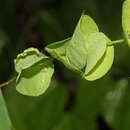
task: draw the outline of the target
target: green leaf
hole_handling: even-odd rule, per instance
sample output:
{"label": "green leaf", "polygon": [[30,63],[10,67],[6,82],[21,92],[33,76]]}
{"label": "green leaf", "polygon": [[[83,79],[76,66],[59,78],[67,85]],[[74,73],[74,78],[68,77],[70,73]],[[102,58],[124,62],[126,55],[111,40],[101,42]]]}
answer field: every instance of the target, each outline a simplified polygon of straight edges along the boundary
{"label": "green leaf", "polygon": [[8,113],[6,107],[3,96],[2,95],[1,88],[0,91],[0,130],[11,130],[11,124]]}
{"label": "green leaf", "polygon": [[86,130],[86,122],[85,122],[82,120],[77,118],[75,115],[71,114],[65,114],[57,126],[53,129],[51,130],[77,130],[81,129],[82,130]]}
{"label": "green leaf", "polygon": [[51,130],[72,130],[72,116],[69,114],[65,115],[64,115],[58,125],[53,129]]}
{"label": "green leaf", "polygon": [[125,37],[129,46],[130,46],[130,0],[126,0],[123,5],[123,9],[122,18],[122,26],[124,31]]}
{"label": "green leaf", "polygon": [[16,90],[22,94],[32,96],[38,96],[45,92],[49,85],[54,71],[54,67],[51,59],[47,58],[49,59],[43,59],[34,65],[28,68],[23,70],[21,73],[19,78],[17,82]]}
{"label": "green leaf", "polygon": [[29,48],[22,53],[18,55],[16,60],[15,61],[15,68],[18,73],[17,79],[16,81],[17,83],[16,90],[21,93],[25,95],[34,96],[38,96],[45,92],[45,91],[48,87],[50,83],[51,79],[52,76],[54,71],[54,67],[52,61],[52,59],[39,52],[37,49],[33,48]]}
{"label": "green leaf", "polygon": [[[78,32],[78,29],[80,29],[81,33],[85,36],[87,37],[88,36],[93,33],[99,32],[99,31],[98,27],[93,19],[89,16],[84,14],[83,16],[82,14],[80,21],[79,22],[79,26],[81,26],[76,28]],[[76,34],[76,31],[75,32]]]}
{"label": "green leaf", "polygon": [[86,75],[85,74],[85,79],[88,80],[92,81],[100,78],[104,76],[108,71],[111,67],[114,59],[114,47],[112,46],[108,46],[104,55],[99,61],[93,69]]}
{"label": "green leaf", "polygon": [[[84,73],[86,79],[89,80],[95,80],[105,75],[110,68],[113,62],[114,52],[114,48],[112,47],[107,47],[107,45],[109,45],[111,41],[106,35],[100,32],[99,32],[98,28],[96,24],[90,17],[86,15],[82,15],[77,26],[71,39],[66,39],[62,41],[54,43],[49,45],[45,48],[47,52],[51,54],[51,56],[57,59],[62,62],[65,66],[74,71],[78,72],[82,75]],[[86,66],[85,73],[83,72]],[[104,68],[105,65],[105,70]]]}
{"label": "green leaf", "polygon": [[130,121],[130,111],[129,113],[130,106],[129,102],[130,98],[129,91],[130,90],[128,85],[128,81],[125,79],[123,79],[121,80],[117,82],[117,81],[112,84],[109,84],[109,86],[111,89],[106,95],[103,100],[103,102],[101,108],[102,111],[101,111],[107,123],[113,128],[119,130],[129,130],[130,128],[129,119]]}
{"label": "green leaf", "polygon": [[87,49],[87,44],[88,44],[86,40],[89,35],[93,33],[95,33],[99,31],[97,26],[95,22],[88,16],[86,15],[82,15],[75,30],[71,40],[71,42],[68,46],[67,49],[67,56],[69,60],[70,64],[72,64],[77,68],[79,69],[77,70],[81,70],[85,67],[86,63]]}
{"label": "green leaf", "polygon": [[76,100],[74,109],[74,113],[72,113],[76,116],[80,118],[78,119],[83,119],[85,122],[86,126],[86,130],[96,130],[98,129],[97,124],[97,120],[96,120],[100,113],[100,106],[102,102],[101,102],[105,94],[109,87],[107,87],[110,82],[111,85],[111,81],[108,79],[101,80],[97,80],[93,82],[89,82],[84,79],[81,78],[77,81],[79,81],[77,85],[78,86],[76,92]]}
{"label": "green leaf", "polygon": [[106,42],[106,37],[103,33],[97,32],[99,33],[95,33],[91,35],[87,38],[88,47],[87,54],[87,66],[85,72],[86,75],[90,72],[97,63],[102,57],[104,54],[106,49],[106,45],[107,41]]}
{"label": "green leaf", "polygon": [[36,97],[24,96],[20,94],[15,91],[15,83],[10,84],[5,92],[5,97],[8,107],[12,121],[15,126],[16,130],[38,130],[36,129],[43,130],[52,130],[61,119],[64,114],[64,109],[68,100],[68,89],[62,84],[58,82],[57,81],[54,77],[47,92],[44,94],[40,96]]}
{"label": "green leaf", "polygon": [[19,73],[23,70],[28,68],[35,64],[36,63],[43,59],[48,58],[48,57],[39,52],[37,49],[33,48],[29,48],[29,49],[24,50],[24,52],[18,55],[14,62],[15,64],[15,70]]}
{"label": "green leaf", "polygon": [[45,48],[46,51],[51,54],[51,56],[57,59],[62,62],[65,66],[72,70],[77,72],[82,73],[82,69],[84,68],[86,64],[87,50],[87,44],[86,40],[89,35],[91,34],[99,31],[97,26],[95,22],[88,16],[86,15],[82,15],[76,28],[72,37],[72,39],[69,38],[62,41],[57,42],[49,45]]}
{"label": "green leaf", "polygon": [[66,48],[67,46],[70,42],[70,38],[67,38],[67,39],[53,43],[46,46],[45,49],[52,57],[64,63],[66,60]]}
{"label": "green leaf", "polygon": [[60,41],[50,44],[49,45],[45,47],[45,50],[54,58],[58,60],[63,63],[66,67],[74,71],[79,72],[81,71],[77,69],[74,65],[70,64],[70,61],[69,63],[68,59],[66,55],[66,51],[67,47],[70,43],[71,42],[71,38],[67,38],[67,39]]}

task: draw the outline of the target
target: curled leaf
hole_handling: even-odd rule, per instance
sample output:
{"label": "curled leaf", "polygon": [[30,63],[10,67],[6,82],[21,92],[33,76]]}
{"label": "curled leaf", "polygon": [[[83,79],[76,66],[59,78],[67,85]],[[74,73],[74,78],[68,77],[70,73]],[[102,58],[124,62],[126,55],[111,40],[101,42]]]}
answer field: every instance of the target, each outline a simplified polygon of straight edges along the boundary
{"label": "curled leaf", "polygon": [[38,96],[45,92],[49,85],[54,71],[54,67],[53,64],[52,59],[51,59],[38,51],[37,49],[31,48],[26,50],[21,54],[19,55],[15,61],[15,66],[16,70],[18,73],[16,89],[19,92],[24,95],[34,96]]}
{"label": "curled leaf", "polygon": [[66,49],[69,44],[70,44],[71,40],[71,38],[67,38],[67,39],[60,41],[50,44],[49,45],[45,47],[45,50],[54,58],[58,60],[63,63],[66,67],[74,71],[79,72],[81,71],[73,65],[71,64],[70,63],[66,55]]}
{"label": "curled leaf", "polygon": [[111,40],[104,34],[100,32],[99,31],[97,26],[95,22],[88,16],[83,14],[80,19],[72,37],[73,38],[66,39],[62,41],[57,42],[49,45],[45,48],[48,53],[54,58],[62,62],[65,66],[74,71],[78,72],[86,78],[84,79],[91,80],[95,80],[101,78],[110,68],[113,62],[114,54],[114,48],[113,46],[109,47],[109,44],[111,44]]}
{"label": "curled leaf", "polygon": [[44,93],[48,87],[50,83],[52,75],[53,75],[54,70],[52,62],[48,59],[49,60],[42,60],[36,64],[32,66],[31,67],[24,70],[22,72],[18,81],[17,82],[16,90],[22,94],[25,95],[34,96],[38,96]]}
{"label": "curled leaf", "polygon": [[108,46],[105,53],[101,59],[100,59],[96,65],[87,75],[85,73],[85,79],[91,81],[98,79],[104,76],[108,71],[111,67],[113,63],[114,57],[114,47],[112,46]]}
{"label": "curled leaf", "polygon": [[95,22],[88,16],[86,15],[82,15],[80,19],[72,37],[73,38],[64,39],[66,40],[61,41],[48,45],[45,49],[52,57],[60,61],[68,68],[72,70],[77,72],[82,73],[82,69],[86,66],[87,50],[87,40],[86,42],[87,37],[91,34],[99,31],[97,26]]}
{"label": "curled leaf", "polygon": [[34,64],[45,58],[48,58],[37,50],[38,49],[33,48],[29,48],[29,49],[24,50],[24,52],[18,55],[16,59],[14,61],[15,66],[15,70],[19,73],[23,70],[30,67]]}
{"label": "curled leaf", "polygon": [[87,59],[87,43],[88,45],[86,38],[87,40],[88,36],[99,31],[97,26],[95,22],[88,16],[86,15],[82,15],[75,30],[70,43],[67,48],[66,52],[68,53],[66,54],[69,60],[70,64],[72,64],[77,68],[80,70],[81,70],[85,67]]}
{"label": "curled leaf", "polygon": [[88,74],[93,68],[102,57],[104,54],[106,50],[106,44],[107,42],[106,37],[103,33],[97,32],[99,33],[94,33],[88,37],[87,41],[88,45],[87,54],[87,66],[85,72],[85,74]]}

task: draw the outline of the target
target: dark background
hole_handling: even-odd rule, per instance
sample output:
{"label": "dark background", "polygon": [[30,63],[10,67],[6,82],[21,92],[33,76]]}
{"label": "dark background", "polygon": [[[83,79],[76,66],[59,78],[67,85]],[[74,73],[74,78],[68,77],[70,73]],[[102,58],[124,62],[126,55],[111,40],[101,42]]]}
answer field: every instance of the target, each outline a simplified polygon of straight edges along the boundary
{"label": "dark background", "polygon": [[[7,105],[7,106],[12,123],[16,130],[130,130],[130,82],[128,77],[130,76],[130,50],[126,43],[116,45],[115,50],[115,59],[112,67],[105,77],[99,80],[93,82],[89,82],[83,79],[76,74],[65,68],[65,66],[55,60],[55,73],[53,77],[52,82],[48,90],[42,96],[36,97],[30,97],[19,94],[15,89],[15,82],[3,88],[3,92]],[[72,36],[75,27],[83,11],[94,19],[98,25],[101,31],[105,33],[111,40],[116,40],[124,37],[123,35],[121,23],[122,7],[123,0],[0,0],[0,81],[1,83],[11,78],[15,75],[13,61],[17,54],[21,53],[25,49],[29,47],[35,47],[44,52],[44,47],[48,44]]]}

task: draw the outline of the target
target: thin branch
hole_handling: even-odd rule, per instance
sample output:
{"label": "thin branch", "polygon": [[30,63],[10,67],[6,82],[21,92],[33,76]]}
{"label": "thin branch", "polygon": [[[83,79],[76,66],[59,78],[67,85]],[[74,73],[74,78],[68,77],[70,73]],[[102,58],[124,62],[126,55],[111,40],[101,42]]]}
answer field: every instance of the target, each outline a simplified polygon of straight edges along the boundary
{"label": "thin branch", "polygon": [[5,86],[6,86],[12,82],[16,79],[16,76],[11,79],[1,84],[0,83],[0,88],[4,87]]}

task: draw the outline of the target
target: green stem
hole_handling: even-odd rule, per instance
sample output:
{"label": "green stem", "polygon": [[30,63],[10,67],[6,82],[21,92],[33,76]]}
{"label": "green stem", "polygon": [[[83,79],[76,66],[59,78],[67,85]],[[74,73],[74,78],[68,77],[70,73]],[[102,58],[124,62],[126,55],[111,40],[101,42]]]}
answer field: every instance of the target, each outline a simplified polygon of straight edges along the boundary
{"label": "green stem", "polygon": [[125,40],[124,39],[120,39],[120,40],[111,41],[111,44],[110,42],[109,46],[114,45],[119,43],[123,43]]}

